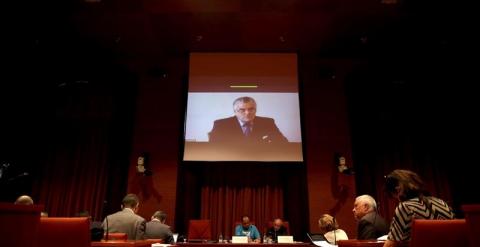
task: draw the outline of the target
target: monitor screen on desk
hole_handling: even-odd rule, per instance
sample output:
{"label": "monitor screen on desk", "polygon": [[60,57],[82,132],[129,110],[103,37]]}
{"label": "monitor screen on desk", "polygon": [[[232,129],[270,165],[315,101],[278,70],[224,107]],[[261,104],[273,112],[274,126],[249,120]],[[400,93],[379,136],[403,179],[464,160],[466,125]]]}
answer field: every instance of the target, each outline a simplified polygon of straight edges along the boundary
{"label": "monitor screen on desk", "polygon": [[300,121],[300,108],[298,86],[297,55],[292,53],[190,53],[189,84],[185,124],[184,149],[183,160],[188,161],[278,161],[299,162],[303,161],[301,126]]}

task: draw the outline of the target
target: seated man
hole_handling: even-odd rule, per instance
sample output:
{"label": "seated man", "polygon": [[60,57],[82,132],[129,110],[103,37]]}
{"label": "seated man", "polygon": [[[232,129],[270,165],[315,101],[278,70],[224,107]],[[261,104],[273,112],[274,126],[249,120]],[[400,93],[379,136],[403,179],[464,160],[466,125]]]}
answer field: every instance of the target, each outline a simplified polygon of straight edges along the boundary
{"label": "seated man", "polygon": [[355,199],[353,211],[355,219],[358,221],[357,232],[357,239],[361,240],[372,239],[376,239],[387,234],[388,234],[388,226],[385,220],[378,213],[376,209],[376,201],[372,196],[368,195],[361,195]]}
{"label": "seated man", "polygon": [[248,242],[260,243],[260,234],[258,230],[255,226],[251,224],[248,216],[243,216],[242,219],[242,224],[236,226],[234,235],[237,236],[247,236],[248,238]]}
{"label": "seated man", "polygon": [[267,238],[273,240],[274,243],[278,242],[278,236],[283,236],[288,235],[287,229],[286,228],[282,219],[278,218],[276,218],[273,223],[273,226],[268,229],[266,235]]}
{"label": "seated man", "polygon": [[257,105],[254,99],[250,97],[240,97],[233,102],[233,109],[235,116],[227,118],[216,120],[210,133],[209,134],[209,142],[218,143],[224,143],[242,145],[254,143],[284,143],[288,142],[287,138],[282,134],[276,125],[274,120],[271,118],[256,116]]}
{"label": "seated man", "polygon": [[140,216],[136,214],[139,208],[139,201],[138,197],[134,194],[128,194],[123,198],[122,203],[122,210],[116,213],[107,216],[103,222],[103,227],[105,232],[112,233],[126,233],[129,240],[139,240],[144,239],[145,229],[146,225],[146,221]]}
{"label": "seated man", "polygon": [[167,214],[161,211],[156,211],[151,217],[151,221],[150,221],[146,223],[146,227],[145,238],[150,239],[162,239],[164,243],[169,244],[173,243],[173,234],[169,226],[165,224],[166,218],[167,218]]}

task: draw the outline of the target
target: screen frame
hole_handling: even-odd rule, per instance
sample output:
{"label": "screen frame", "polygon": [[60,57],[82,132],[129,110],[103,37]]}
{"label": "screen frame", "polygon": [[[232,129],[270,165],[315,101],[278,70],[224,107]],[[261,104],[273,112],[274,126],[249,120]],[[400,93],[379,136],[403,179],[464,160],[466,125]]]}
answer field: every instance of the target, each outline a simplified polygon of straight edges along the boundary
{"label": "screen frame", "polygon": [[[301,62],[301,57],[299,51],[250,51],[246,52],[226,51],[189,51],[185,53],[186,59],[186,63],[187,71],[183,80],[183,91],[182,100],[184,112],[183,111],[182,118],[183,127],[179,139],[180,145],[179,160],[179,164],[184,165],[219,164],[243,165],[260,164],[270,165],[274,164],[291,165],[305,165],[307,155],[306,144],[307,141],[305,132],[304,115],[303,88],[302,74],[300,68]],[[296,56],[297,76],[297,85],[299,109],[299,118],[300,134],[302,141],[300,144],[302,153],[301,156],[303,161],[259,161],[253,160],[249,161],[237,160],[217,160],[213,161],[201,160],[184,160],[186,142],[187,112],[189,88],[190,70],[190,59],[191,53],[208,53],[212,54],[237,53],[239,54],[243,53],[274,54],[295,54]]]}

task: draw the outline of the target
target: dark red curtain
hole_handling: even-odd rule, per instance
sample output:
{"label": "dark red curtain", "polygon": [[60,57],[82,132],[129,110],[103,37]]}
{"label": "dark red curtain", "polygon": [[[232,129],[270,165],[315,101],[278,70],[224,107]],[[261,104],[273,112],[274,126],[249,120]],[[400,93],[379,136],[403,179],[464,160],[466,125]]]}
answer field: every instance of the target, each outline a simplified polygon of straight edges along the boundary
{"label": "dark red curtain", "polygon": [[356,171],[357,194],[370,194],[377,199],[380,211],[389,221],[392,217],[394,209],[398,202],[388,197],[384,190],[384,176],[396,169],[409,169],[419,174],[425,182],[426,188],[433,195],[443,199],[461,216],[460,205],[469,201],[463,192],[467,190],[474,179],[473,173],[465,171],[466,155],[471,145],[467,144],[471,128],[468,114],[461,113],[472,106],[465,103],[461,95],[462,87],[454,87],[446,86],[455,76],[443,60],[433,61],[429,59],[429,66],[409,60],[408,64],[397,64],[398,61],[383,62],[378,64],[372,63],[353,72],[346,80],[349,105],[349,114],[351,121],[353,158]]}
{"label": "dark red curtain", "polygon": [[290,222],[291,234],[298,239],[303,238],[308,228],[308,202],[306,190],[305,173],[304,165],[299,163],[294,164],[286,163],[262,163],[250,162],[238,163],[233,162],[213,164],[197,163],[181,164],[179,182],[180,186],[177,197],[177,220],[176,225],[178,232],[187,232],[189,219],[210,219],[212,223],[212,238],[217,238],[220,234],[231,239],[235,223],[241,221],[241,216],[248,215],[255,224],[260,232],[264,233],[267,222],[279,216]]}
{"label": "dark red curtain", "polygon": [[48,214],[52,216],[73,216],[77,213],[84,210],[88,210],[94,219],[101,220],[105,214],[118,210],[122,197],[125,193],[128,169],[128,158],[131,139],[132,112],[134,99],[131,88],[132,84],[131,77],[120,77],[126,73],[117,70],[118,75],[114,75],[110,78],[97,77],[88,81],[76,81],[58,86],[52,95],[55,114],[49,127],[43,131],[47,132],[48,139],[43,140],[46,146],[43,157],[38,157],[39,167],[34,181],[33,195],[37,202],[44,205]]}
{"label": "dark red curtain", "polygon": [[226,237],[230,238],[234,231],[235,222],[239,222],[242,215],[249,215],[250,219],[254,222],[260,232],[264,233],[265,223],[277,217],[284,217],[283,212],[283,205],[284,201],[282,185],[277,182],[269,185],[264,184],[252,185],[244,187],[230,186],[226,184],[221,186],[209,185],[203,185],[201,192],[201,218],[209,219],[213,222],[212,227],[212,235],[215,236],[222,234]]}
{"label": "dark red curtain", "polygon": [[34,190],[35,197],[39,199],[39,203],[45,205],[45,209],[51,216],[72,216],[76,213],[83,210],[87,210],[95,217],[101,217],[106,191],[108,178],[107,163],[108,139],[105,135],[108,131],[108,126],[102,121],[98,124],[91,122],[80,121],[63,128],[61,133],[55,136],[53,149],[50,157],[44,165]]}

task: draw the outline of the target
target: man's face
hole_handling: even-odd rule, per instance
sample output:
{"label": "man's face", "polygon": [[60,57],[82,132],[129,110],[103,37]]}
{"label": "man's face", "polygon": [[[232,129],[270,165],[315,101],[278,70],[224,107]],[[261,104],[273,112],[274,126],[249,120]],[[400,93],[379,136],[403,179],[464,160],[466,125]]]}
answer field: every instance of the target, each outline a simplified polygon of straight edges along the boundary
{"label": "man's face", "polygon": [[248,217],[244,217],[242,220],[242,224],[243,228],[248,228],[250,226],[250,222]]}
{"label": "man's face", "polygon": [[275,230],[279,230],[283,224],[284,223],[280,220],[278,219],[274,221],[274,225],[273,225]]}
{"label": "man's face", "polygon": [[360,220],[362,217],[366,215],[368,211],[368,207],[366,203],[362,201],[358,200],[355,200],[354,206],[352,212],[353,210],[354,217],[358,220]]}
{"label": "man's face", "polygon": [[235,114],[238,119],[243,122],[249,122],[253,120],[255,118],[256,114],[256,104],[253,102],[249,102],[245,103],[241,102],[239,102],[235,104],[234,109]]}

